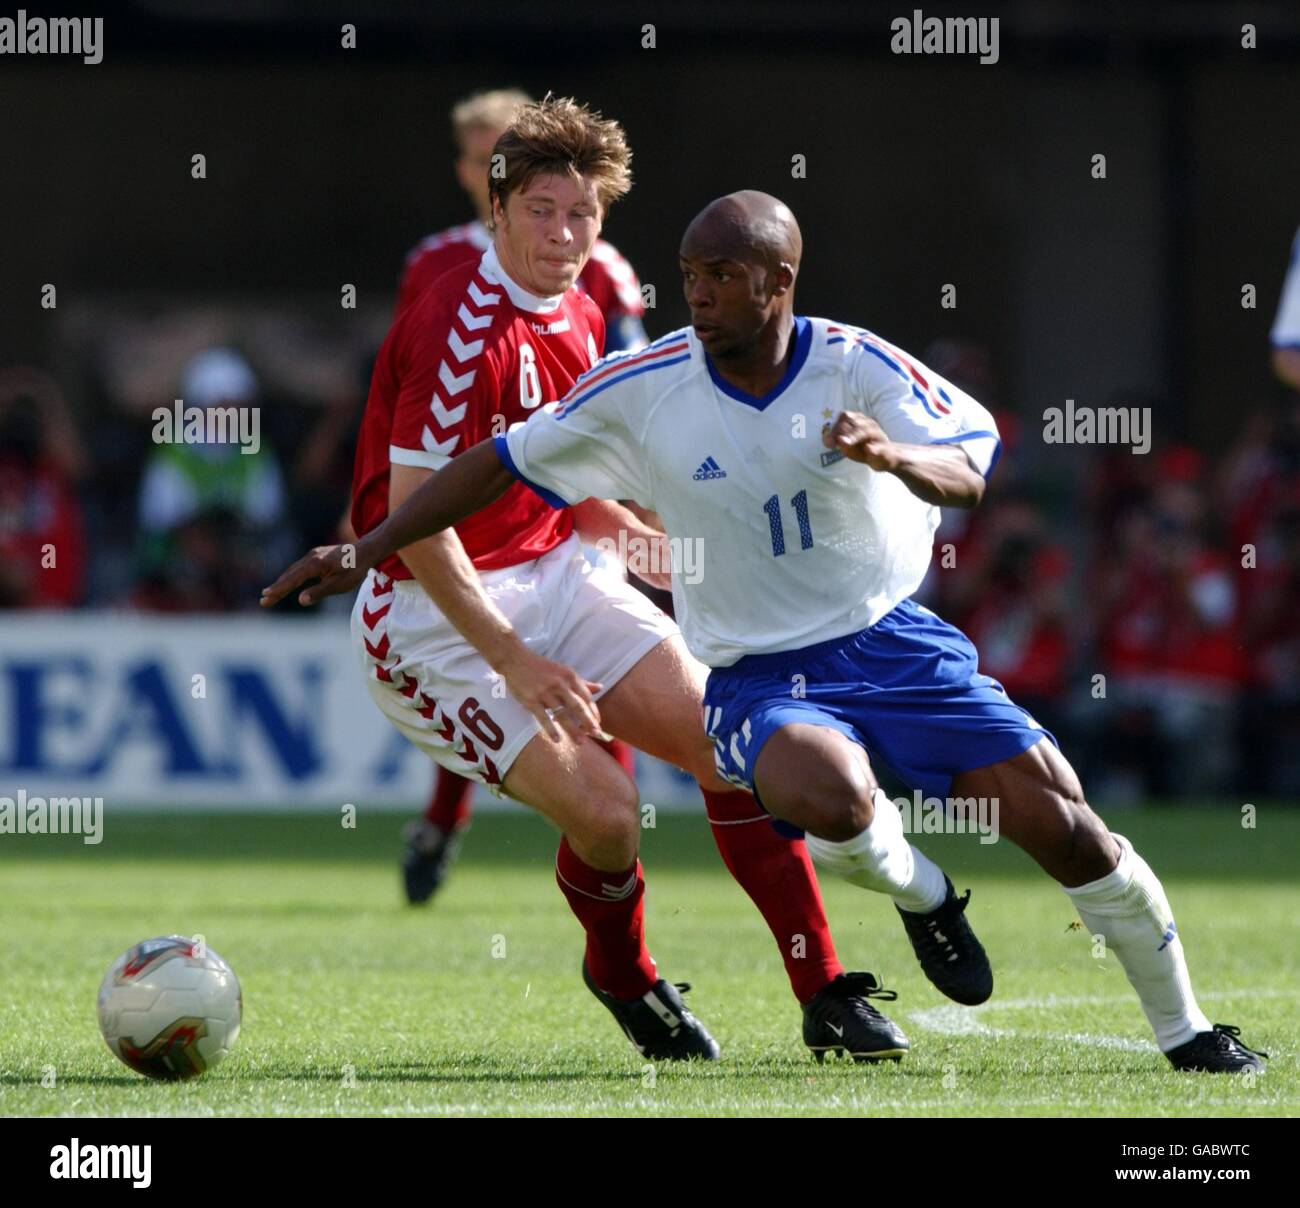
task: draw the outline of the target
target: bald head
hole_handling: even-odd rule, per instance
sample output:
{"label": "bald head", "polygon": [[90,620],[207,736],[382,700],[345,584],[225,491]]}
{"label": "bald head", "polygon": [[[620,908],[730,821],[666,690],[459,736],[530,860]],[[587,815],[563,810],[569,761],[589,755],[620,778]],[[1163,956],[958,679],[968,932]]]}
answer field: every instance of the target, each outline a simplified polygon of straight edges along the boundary
{"label": "bald head", "polygon": [[681,243],[680,262],[684,291],[696,337],[715,363],[734,366],[750,363],[770,369],[783,363],[793,327],[794,285],[803,246],[797,222],[788,207],[771,195],[746,189],[712,201],[689,225]]}
{"label": "bald head", "polygon": [[760,262],[765,268],[774,269],[782,264],[789,265],[792,275],[797,272],[802,251],[801,234],[793,213],[776,197],[754,190],[742,190],[717,199],[707,205],[688,226],[681,245],[681,257],[703,261],[732,260],[742,263]]}

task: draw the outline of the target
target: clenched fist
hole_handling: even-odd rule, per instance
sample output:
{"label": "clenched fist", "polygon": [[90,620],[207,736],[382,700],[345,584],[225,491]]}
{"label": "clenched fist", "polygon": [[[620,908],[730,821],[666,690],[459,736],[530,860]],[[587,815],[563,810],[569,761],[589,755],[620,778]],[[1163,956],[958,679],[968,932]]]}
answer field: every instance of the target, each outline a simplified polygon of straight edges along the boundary
{"label": "clenched fist", "polygon": [[857,412],[841,412],[832,423],[826,424],[822,429],[823,442],[828,448],[837,449],[850,459],[867,465],[874,470],[885,472],[893,471],[898,464],[896,449],[877,421]]}

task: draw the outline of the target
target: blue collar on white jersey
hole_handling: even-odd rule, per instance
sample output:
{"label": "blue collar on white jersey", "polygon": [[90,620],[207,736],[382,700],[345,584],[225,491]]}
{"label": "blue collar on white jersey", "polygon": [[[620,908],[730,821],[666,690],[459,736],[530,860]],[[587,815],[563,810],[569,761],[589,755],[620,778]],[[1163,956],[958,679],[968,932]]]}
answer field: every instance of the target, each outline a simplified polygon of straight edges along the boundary
{"label": "blue collar on white jersey", "polygon": [[807,358],[811,346],[812,326],[807,317],[795,316],[794,351],[783,377],[765,396],[757,397],[739,389],[724,380],[720,375],[705,351],[704,358],[710,375],[716,387],[730,398],[761,411],[783,393],[799,372]]}

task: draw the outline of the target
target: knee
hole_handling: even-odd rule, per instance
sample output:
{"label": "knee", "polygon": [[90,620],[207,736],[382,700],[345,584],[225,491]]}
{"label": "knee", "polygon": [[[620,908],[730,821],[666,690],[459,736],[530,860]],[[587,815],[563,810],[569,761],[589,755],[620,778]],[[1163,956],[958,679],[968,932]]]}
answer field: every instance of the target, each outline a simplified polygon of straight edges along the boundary
{"label": "knee", "polygon": [[566,831],[570,844],[582,860],[596,868],[615,870],[627,868],[636,860],[639,842],[639,800],[634,784],[624,776],[625,785],[614,791],[591,794],[574,814]]}
{"label": "knee", "polygon": [[799,818],[798,824],[811,833],[830,842],[843,842],[856,837],[874,821],[874,799],[876,783],[869,770],[859,767],[830,767],[810,775],[792,790],[792,806]]}

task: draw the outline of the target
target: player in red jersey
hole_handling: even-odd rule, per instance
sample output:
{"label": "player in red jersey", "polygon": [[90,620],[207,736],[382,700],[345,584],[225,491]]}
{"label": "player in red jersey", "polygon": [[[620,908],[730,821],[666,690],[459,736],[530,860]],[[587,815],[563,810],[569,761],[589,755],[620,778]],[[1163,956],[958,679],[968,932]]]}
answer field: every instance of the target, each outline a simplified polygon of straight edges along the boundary
{"label": "player in red jersey", "polygon": [[[590,500],[576,508],[556,508],[520,483],[460,526],[407,546],[367,574],[353,611],[353,642],[373,699],[395,726],[439,763],[541,811],[563,831],[556,867],[558,885],[587,933],[583,979],[646,1058],[717,1057],[717,1046],[657,971],[644,942],[642,870],[637,855],[640,821],[635,784],[595,740],[600,727],[690,772],[700,782],[714,836],[728,869],[757,905],[775,937],[804,1016],[804,1040],[815,1051],[840,1050],[864,1060],[901,1056],[901,1050],[881,1045],[880,1016],[867,998],[883,994],[870,974],[845,974],[835,954],[806,845],[776,832],[752,797],[719,781],[700,713],[705,670],[687,654],[675,623],[618,576],[587,563],[574,528],[590,541],[625,533],[649,542],[659,536],[617,503]],[[566,99],[525,107],[496,145],[507,171],[492,183],[494,240],[479,262],[448,275],[399,317],[380,352],[362,425],[354,484],[354,527],[369,533],[435,472],[488,435],[498,434],[568,386],[599,357],[604,326],[598,307],[573,287],[610,203],[629,188],[628,153],[620,128]],[[326,548],[296,564],[262,594],[269,606],[306,578]]]}
{"label": "player in red jersey", "polygon": [[[521,105],[531,104],[531,98],[519,90],[497,90],[473,95],[454,105],[451,116],[452,131],[459,150],[454,172],[476,211],[476,220],[426,237],[408,254],[401,280],[396,311],[398,315],[423,294],[433,282],[455,268],[477,264],[493,240],[488,228],[491,218],[488,180],[493,148]],[[403,882],[408,901],[413,905],[427,902],[444,881],[470,819],[475,784],[446,767],[437,766],[432,793],[421,818],[408,827],[402,864]],[[640,285],[630,265],[613,246],[598,237],[576,283],[598,306],[605,323],[604,353],[637,349],[646,345]],[[607,747],[628,773],[634,776],[634,760],[630,747],[615,739]]]}

